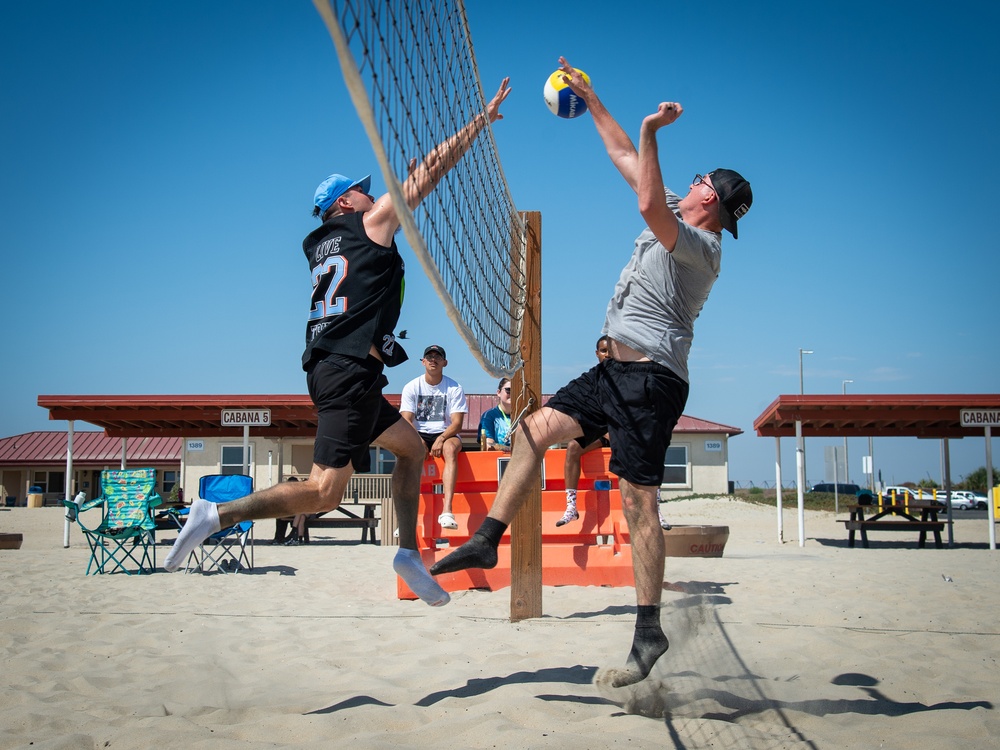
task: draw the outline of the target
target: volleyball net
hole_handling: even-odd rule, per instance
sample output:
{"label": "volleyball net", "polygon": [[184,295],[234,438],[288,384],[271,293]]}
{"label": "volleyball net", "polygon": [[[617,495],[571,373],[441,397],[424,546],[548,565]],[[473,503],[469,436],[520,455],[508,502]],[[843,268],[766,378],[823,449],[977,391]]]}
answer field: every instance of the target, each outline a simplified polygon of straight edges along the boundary
{"label": "volleyball net", "polygon": [[521,365],[520,346],[527,292],[525,273],[526,229],[523,217],[517,212],[503,173],[491,127],[487,126],[465,154],[415,210],[409,210],[401,189],[413,159],[420,163],[434,147],[454,134],[487,108],[462,0],[313,0],[332,37],[347,87],[371,144],[406,237],[454,325],[484,369],[494,377],[511,376]]}

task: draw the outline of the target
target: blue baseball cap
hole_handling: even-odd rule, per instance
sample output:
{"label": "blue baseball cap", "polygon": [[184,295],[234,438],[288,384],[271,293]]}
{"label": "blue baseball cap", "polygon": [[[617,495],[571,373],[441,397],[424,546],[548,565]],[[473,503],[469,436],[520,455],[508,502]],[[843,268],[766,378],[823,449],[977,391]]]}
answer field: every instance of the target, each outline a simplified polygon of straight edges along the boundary
{"label": "blue baseball cap", "polygon": [[349,190],[355,187],[360,187],[366,194],[370,191],[371,176],[368,175],[359,180],[354,180],[339,174],[332,174],[320,184],[316,190],[314,198],[314,204],[320,214],[324,213],[337,199]]}

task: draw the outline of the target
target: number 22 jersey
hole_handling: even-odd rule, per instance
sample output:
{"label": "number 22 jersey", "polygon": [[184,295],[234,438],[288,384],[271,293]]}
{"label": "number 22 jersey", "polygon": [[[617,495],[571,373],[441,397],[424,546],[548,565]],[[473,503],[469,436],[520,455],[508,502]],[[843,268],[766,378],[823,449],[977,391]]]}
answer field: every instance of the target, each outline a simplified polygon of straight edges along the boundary
{"label": "number 22 jersey", "polygon": [[394,332],[400,314],[404,290],[404,264],[394,240],[388,248],[369,240],[364,228],[362,212],[333,217],[308,235],[303,242],[303,249],[309,263],[313,287],[306,329],[306,346],[302,359],[303,369],[307,371],[329,354],[341,354],[363,359],[368,356],[371,346],[375,346],[386,366],[395,366],[407,360],[407,354],[395,341]]}

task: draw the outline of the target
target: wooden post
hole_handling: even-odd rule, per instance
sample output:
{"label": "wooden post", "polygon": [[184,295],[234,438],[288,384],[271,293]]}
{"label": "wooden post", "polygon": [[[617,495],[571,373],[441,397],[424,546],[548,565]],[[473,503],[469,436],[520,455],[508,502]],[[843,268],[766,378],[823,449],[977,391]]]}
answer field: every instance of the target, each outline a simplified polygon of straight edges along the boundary
{"label": "wooden post", "polygon": [[[542,616],[541,481],[540,473],[511,526],[511,585],[510,618],[512,622]],[[512,394],[523,394],[522,403],[514,405],[513,411],[516,415],[529,399],[533,400],[532,412],[540,407],[542,390],[541,325],[541,212],[522,212],[527,228],[525,272],[527,292],[526,307],[522,330],[521,355],[525,365],[513,375]]]}

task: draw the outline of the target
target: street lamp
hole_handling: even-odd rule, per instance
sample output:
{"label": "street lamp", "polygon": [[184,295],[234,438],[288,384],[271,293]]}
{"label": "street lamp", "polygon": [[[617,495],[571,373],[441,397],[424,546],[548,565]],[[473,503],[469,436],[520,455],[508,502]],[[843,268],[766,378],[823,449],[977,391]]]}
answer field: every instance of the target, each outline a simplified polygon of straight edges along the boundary
{"label": "street lamp", "polygon": [[[799,546],[803,548],[805,535],[804,522],[804,487],[806,483],[805,458],[805,449],[801,418],[797,418],[795,423],[797,448],[796,452],[797,484],[798,516]],[[804,395],[803,378],[803,354],[812,354],[813,351],[799,348],[800,395]]]}
{"label": "street lamp", "polygon": [[[815,353],[813,351],[800,348],[799,350],[800,390],[800,395],[804,395],[803,368],[803,355]],[[801,445],[801,450],[803,461],[803,466],[805,469],[805,452],[804,439]]]}
{"label": "street lamp", "polygon": [[[844,437],[844,450],[845,472],[846,477],[845,482],[850,484],[848,453],[848,440],[846,434]],[[843,395],[846,395],[846,384],[855,382],[852,380],[842,380],[842,391]]]}
{"label": "street lamp", "polygon": [[800,385],[800,395],[804,395],[803,378],[803,354],[811,354],[815,353],[811,350],[807,350],[800,348],[799,351],[799,357]]}

